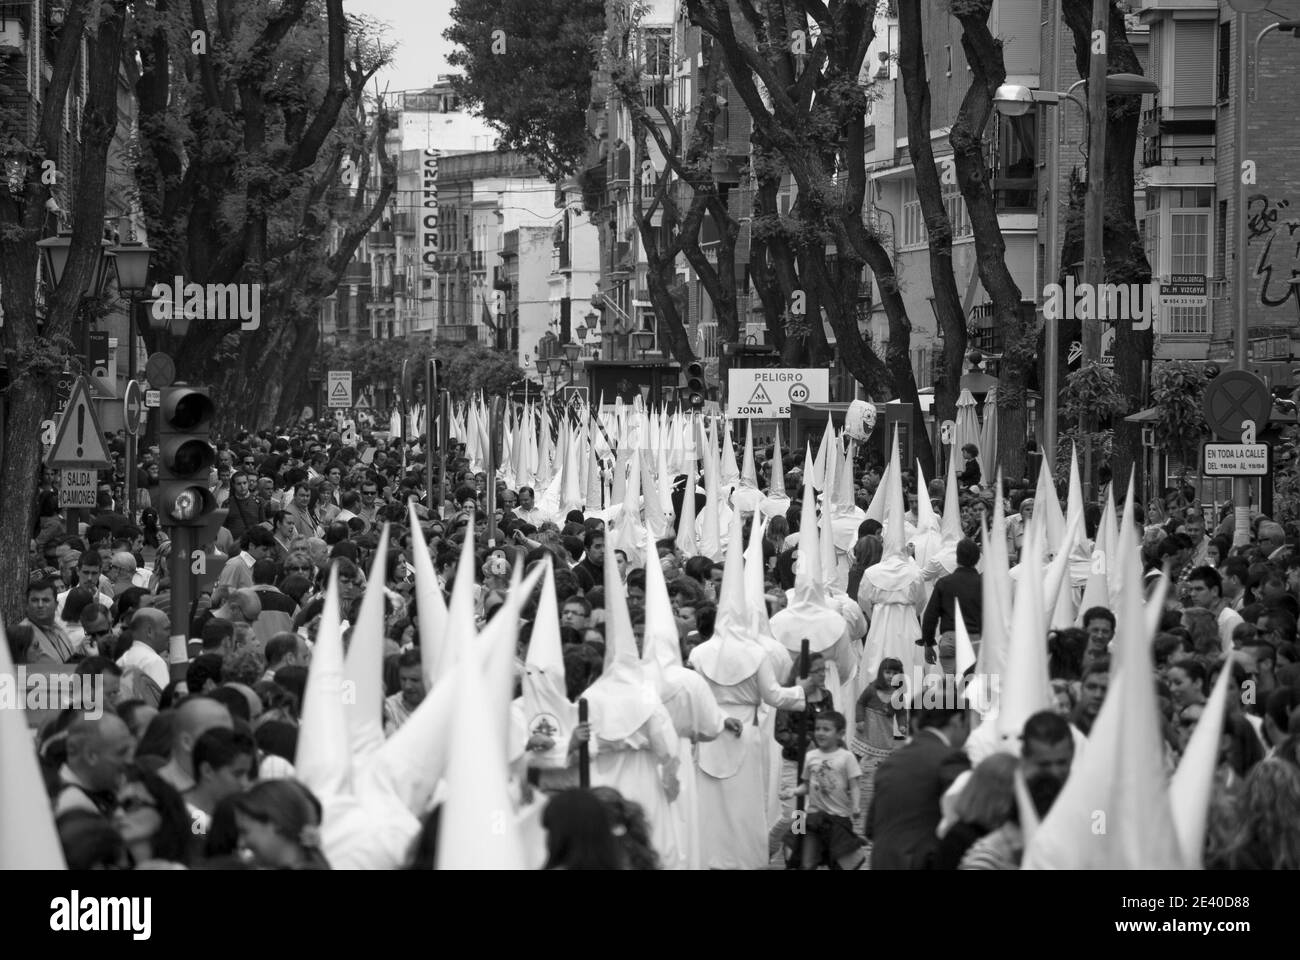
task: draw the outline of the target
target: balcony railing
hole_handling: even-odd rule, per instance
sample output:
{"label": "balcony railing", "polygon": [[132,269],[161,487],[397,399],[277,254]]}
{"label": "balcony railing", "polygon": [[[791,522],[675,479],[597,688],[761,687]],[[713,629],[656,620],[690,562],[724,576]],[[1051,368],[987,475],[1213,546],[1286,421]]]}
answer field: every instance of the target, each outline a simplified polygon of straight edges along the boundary
{"label": "balcony railing", "polygon": [[1216,143],[1214,137],[1201,137],[1159,133],[1147,138],[1143,146],[1143,167],[1166,166],[1214,166],[1216,157]]}
{"label": "balcony railing", "polygon": [[395,233],[410,233],[415,232],[417,225],[417,219],[414,214],[407,212],[400,212],[391,217],[393,229]]}
{"label": "balcony railing", "polygon": [[370,286],[371,280],[371,266],[367,263],[355,262],[347,265],[342,283],[346,285]]}
{"label": "balcony railing", "polygon": [[372,230],[369,236],[370,247],[386,248],[395,246],[395,233],[391,230]]}
{"label": "balcony railing", "polygon": [[450,342],[476,342],[479,338],[479,328],[475,325],[440,325],[435,332],[435,340]]}

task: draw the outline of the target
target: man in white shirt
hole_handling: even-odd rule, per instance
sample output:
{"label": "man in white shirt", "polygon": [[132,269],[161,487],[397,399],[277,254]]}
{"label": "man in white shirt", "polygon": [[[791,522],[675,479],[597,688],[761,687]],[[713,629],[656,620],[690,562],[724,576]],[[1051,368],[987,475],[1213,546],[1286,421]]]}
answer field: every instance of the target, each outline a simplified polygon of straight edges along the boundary
{"label": "man in white shirt", "polygon": [[150,678],[161,690],[166,688],[170,682],[169,668],[161,653],[169,648],[171,625],[169,617],[161,611],[151,608],[141,608],[133,614],[128,628],[133,639],[131,647],[117,661],[117,665],[124,670],[136,668]]}
{"label": "man in white shirt", "polygon": [[513,512],[519,520],[536,528],[540,526],[544,519],[540,510],[535,504],[535,493],[531,487],[522,487],[518,492],[518,503]]}
{"label": "man in white shirt", "polygon": [[[76,570],[77,586],[96,590],[95,602],[105,607],[112,607],[113,597],[101,590],[101,561],[97,552],[92,550],[86,550],[80,557]],[[61,612],[72,587],[59,593],[56,599],[57,610]]]}
{"label": "man in white shirt", "polygon": [[275,536],[271,531],[259,525],[251,528],[245,533],[242,541],[243,549],[237,556],[230,559],[222,569],[217,581],[216,587],[227,587],[231,590],[250,588],[254,585],[252,573],[253,564],[262,559],[274,559],[276,547]]}
{"label": "man in white shirt", "polygon": [[1201,566],[1192,570],[1187,579],[1188,593],[1190,601],[1193,605],[1205,608],[1216,616],[1224,651],[1231,649],[1233,632],[1236,626],[1244,622],[1240,614],[1231,608],[1222,597],[1222,579],[1216,570],[1207,566]]}

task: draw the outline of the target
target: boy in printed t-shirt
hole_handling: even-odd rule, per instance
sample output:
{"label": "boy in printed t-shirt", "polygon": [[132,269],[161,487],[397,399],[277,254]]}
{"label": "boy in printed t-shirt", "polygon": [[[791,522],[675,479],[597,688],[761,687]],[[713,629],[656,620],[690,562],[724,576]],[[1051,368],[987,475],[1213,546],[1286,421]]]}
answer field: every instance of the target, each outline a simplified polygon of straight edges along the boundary
{"label": "boy in printed t-shirt", "polygon": [[860,805],[860,767],[855,757],[844,745],[846,721],[842,713],[829,711],[816,718],[813,734],[817,749],[809,752],[805,760],[804,781],[792,794],[809,796],[805,836],[803,836],[801,869],[813,870],[827,859],[843,870],[858,870],[865,862],[864,843],[853,831],[851,815]]}

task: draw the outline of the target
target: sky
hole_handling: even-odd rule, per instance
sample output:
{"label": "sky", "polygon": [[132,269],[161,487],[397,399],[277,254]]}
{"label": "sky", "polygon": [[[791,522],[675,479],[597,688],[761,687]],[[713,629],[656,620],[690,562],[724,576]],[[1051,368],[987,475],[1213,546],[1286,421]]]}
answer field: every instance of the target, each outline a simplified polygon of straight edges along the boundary
{"label": "sky", "polygon": [[348,13],[364,14],[389,23],[388,41],[398,45],[393,55],[393,65],[378,74],[372,84],[377,82],[379,90],[399,91],[421,89],[433,84],[437,75],[453,72],[446,62],[453,45],[441,36],[451,23],[452,0],[345,0],[344,7]]}

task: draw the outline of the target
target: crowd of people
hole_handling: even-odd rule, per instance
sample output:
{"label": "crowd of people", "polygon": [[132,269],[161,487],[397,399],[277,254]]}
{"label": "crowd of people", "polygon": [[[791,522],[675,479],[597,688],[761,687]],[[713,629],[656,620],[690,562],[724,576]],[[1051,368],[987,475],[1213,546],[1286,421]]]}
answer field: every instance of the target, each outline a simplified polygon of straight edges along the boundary
{"label": "crowd of people", "polygon": [[[1300,868],[1300,560],[1295,529],[1253,515],[1248,542],[1235,544],[1231,504],[1219,516],[1180,486],[1143,507],[1104,480],[1095,502],[1085,503],[1076,481],[982,479],[974,447],[941,478],[928,479],[868,444],[845,444],[830,431],[817,454],[746,445],[740,470],[726,428],[690,455],[655,453],[668,428],[631,434],[647,452],[618,451],[576,505],[555,494],[562,468],[486,471],[474,444],[454,440],[444,453],[366,433],[349,447],[331,422],[217,439],[212,489],[226,513],[192,609],[172,609],[168,537],[153,509],[122,509],[116,473],[101,488],[98,510],[67,529],[53,505],[54,476],[43,478],[23,622],[4,625],[12,663],[91,678],[99,700],[61,710],[32,733],[52,817],[69,868],[325,869],[331,866],[328,805],[298,769],[311,669],[334,608],[350,656],[368,595],[382,596],[382,735],[390,740],[415,723],[438,678],[420,621],[433,615],[420,581],[431,569],[443,628],[491,631],[500,611],[518,623],[509,758],[517,804],[540,802],[537,865],[552,869],[760,868],[837,869],[1017,869],[1036,859],[1025,851],[1087,756],[1122,658],[1126,551],[1140,559],[1160,789],[1175,789],[1198,724],[1217,724],[1204,832],[1186,858],[1219,869]],[[424,800],[401,867],[428,868],[437,863],[447,784]],[[972,709],[962,695],[992,677],[993,703]],[[141,452],[142,490],[157,479],[156,449]],[[425,456],[433,455],[444,504],[426,487]],[[1011,694],[1033,659],[1032,695]],[[545,710],[544,677],[559,686]]]}

